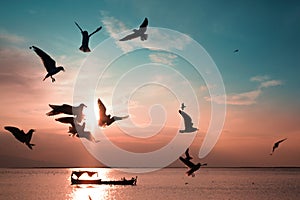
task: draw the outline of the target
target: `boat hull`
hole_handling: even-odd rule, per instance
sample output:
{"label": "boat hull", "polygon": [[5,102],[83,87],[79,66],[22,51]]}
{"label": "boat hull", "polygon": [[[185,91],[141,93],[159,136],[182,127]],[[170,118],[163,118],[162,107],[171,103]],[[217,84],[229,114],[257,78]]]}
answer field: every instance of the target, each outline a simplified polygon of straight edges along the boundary
{"label": "boat hull", "polygon": [[71,177],[71,184],[100,184],[117,185],[136,185],[136,183],[137,179],[135,178],[136,179],[124,180],[118,180],[104,181],[100,180],[102,179],[90,180],[85,180],[75,179]]}

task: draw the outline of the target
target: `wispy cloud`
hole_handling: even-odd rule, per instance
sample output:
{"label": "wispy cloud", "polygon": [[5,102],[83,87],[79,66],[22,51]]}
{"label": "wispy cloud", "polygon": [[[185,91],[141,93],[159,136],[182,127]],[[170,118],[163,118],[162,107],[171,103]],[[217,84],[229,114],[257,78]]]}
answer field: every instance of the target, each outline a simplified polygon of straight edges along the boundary
{"label": "wispy cloud", "polygon": [[13,43],[18,44],[25,42],[25,38],[21,36],[13,34],[11,34],[6,31],[2,31],[4,30],[0,31],[0,43],[3,42]]}
{"label": "wispy cloud", "polygon": [[149,55],[150,60],[156,63],[160,63],[170,66],[174,66],[174,61],[177,57],[176,55],[167,53],[154,53]]}
{"label": "wispy cloud", "polygon": [[[230,94],[226,96],[226,104],[229,105],[237,105],[244,106],[256,104],[257,102],[258,97],[262,95],[263,93],[263,89],[265,89],[271,87],[282,85],[284,83],[280,80],[270,80],[269,76],[265,75],[263,76],[257,76],[250,78],[250,81],[254,81],[260,83],[257,89],[251,91],[239,93]],[[217,96],[215,97],[206,97],[204,98],[208,101],[212,101],[219,104],[224,103],[224,96]]]}
{"label": "wispy cloud", "polygon": [[250,81],[260,82],[265,81],[270,79],[270,77],[266,75],[259,75],[257,76],[252,77],[251,76]]}
{"label": "wispy cloud", "polygon": [[270,81],[261,82],[260,87],[261,88],[265,88],[277,86],[281,85],[284,83],[280,80],[268,80]]}

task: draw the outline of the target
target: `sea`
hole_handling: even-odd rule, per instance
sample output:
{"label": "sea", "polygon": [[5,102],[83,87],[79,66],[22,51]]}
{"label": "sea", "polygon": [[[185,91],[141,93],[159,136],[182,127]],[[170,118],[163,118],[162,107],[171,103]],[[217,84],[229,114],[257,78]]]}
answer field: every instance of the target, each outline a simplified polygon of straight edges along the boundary
{"label": "sea", "polygon": [[[212,168],[204,167],[197,171],[195,177],[189,177],[185,175],[186,168],[165,168],[154,172],[135,174],[126,173],[121,170],[106,168],[86,168],[82,169],[78,168],[26,168],[8,169],[4,168],[0,169],[0,199],[5,200],[99,200],[169,200],[197,200],[201,199],[224,200],[234,200],[238,199],[245,200],[269,200],[283,199],[300,200],[300,168]],[[138,176],[137,185],[133,186],[99,185],[71,185],[71,180],[70,176],[73,170],[84,170],[97,171],[102,180],[118,180],[124,177],[128,179],[132,177]]]}

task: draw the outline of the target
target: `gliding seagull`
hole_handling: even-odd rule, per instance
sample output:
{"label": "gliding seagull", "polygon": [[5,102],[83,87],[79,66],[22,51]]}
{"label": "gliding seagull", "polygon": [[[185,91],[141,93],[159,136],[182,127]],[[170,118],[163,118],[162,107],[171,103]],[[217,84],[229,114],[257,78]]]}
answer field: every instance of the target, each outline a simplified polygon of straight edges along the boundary
{"label": "gliding seagull", "polygon": [[115,116],[111,117],[111,115],[106,115],[106,108],[105,106],[100,99],[99,97],[98,101],[99,113],[100,118],[98,122],[98,125],[101,127],[109,126],[110,125],[114,122],[118,120],[120,120],[125,119],[129,117],[127,114],[127,116],[119,117]]}
{"label": "gliding seagull", "polygon": [[280,143],[286,140],[287,138],[280,140],[275,143],[274,144],[272,150],[273,151],[269,154],[272,155],[276,148],[278,148]]}
{"label": "gliding seagull", "polygon": [[134,39],[140,37],[140,38],[142,41],[147,40],[148,36],[146,33],[145,35],[145,33],[147,29],[148,24],[148,20],[146,17],[140,26],[138,30],[137,29],[133,29],[133,33],[124,37],[125,38],[120,39],[120,41],[125,41]]}

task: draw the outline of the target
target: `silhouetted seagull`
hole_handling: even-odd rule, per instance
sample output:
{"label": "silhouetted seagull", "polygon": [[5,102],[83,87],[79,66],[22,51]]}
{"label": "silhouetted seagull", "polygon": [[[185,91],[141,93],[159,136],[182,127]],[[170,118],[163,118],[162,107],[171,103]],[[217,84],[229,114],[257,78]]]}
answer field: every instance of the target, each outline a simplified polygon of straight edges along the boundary
{"label": "silhouetted seagull", "polygon": [[184,120],[185,129],[183,130],[179,130],[180,133],[188,133],[193,132],[198,130],[197,128],[193,127],[192,119],[191,118],[188,114],[183,111],[179,110],[179,112],[183,118]]}
{"label": "silhouetted seagull", "polygon": [[192,158],[188,153],[188,148],[185,152],[186,158],[183,158],[181,155],[179,158],[189,169],[186,173],[189,177],[191,174],[194,178],[195,174],[193,173],[200,169],[201,166],[205,166],[207,165],[206,163],[204,164],[199,163],[195,164],[189,160],[193,159]]}
{"label": "silhouetted seagull", "polygon": [[65,71],[63,67],[62,66],[56,67],[56,62],[46,53],[37,47],[33,46],[29,47],[29,48],[34,50],[39,57],[41,58],[44,65],[48,73],[47,74],[43,80],[43,81],[50,76],[52,80],[52,82],[55,82],[55,80],[52,76],[56,74],[60,71]]}
{"label": "silhouetted seagull", "polygon": [[106,108],[100,99],[99,97],[98,101],[99,113],[100,118],[98,122],[98,125],[101,127],[109,126],[110,125],[114,122],[118,120],[120,120],[125,119],[129,117],[127,114],[127,116],[119,117],[115,116],[111,117],[111,115],[106,115]]}
{"label": "silhouetted seagull", "polygon": [[83,108],[87,106],[86,105],[82,103],[78,106],[77,107],[66,104],[60,105],[53,105],[49,104],[49,106],[53,109],[50,112],[46,113],[46,115],[51,116],[59,114],[63,114],[74,115],[76,116],[76,120],[79,122],[81,122],[83,118]]}
{"label": "silhouetted seagull", "polygon": [[280,143],[286,140],[287,138],[280,140],[275,143],[274,143],[272,151],[270,154],[271,156],[277,147],[278,148]]}
{"label": "silhouetted seagull", "polygon": [[33,132],[35,131],[34,129],[30,129],[26,135],[24,132],[25,131],[18,129],[20,128],[9,126],[5,126],[4,128],[13,134],[16,139],[21,142],[24,143],[32,150],[32,146],[35,146],[35,144],[31,144],[30,142],[32,137]]}
{"label": "silhouetted seagull", "polygon": [[54,120],[58,121],[62,123],[69,124],[72,126],[70,127],[69,128],[68,134],[69,133],[70,133],[69,136],[74,136],[78,133],[77,132],[75,125],[75,118],[73,117],[60,117],[62,118],[58,118]]}
{"label": "silhouetted seagull", "polygon": [[95,31],[90,34],[89,35],[87,31],[83,31],[79,25],[75,22],[76,26],[80,29],[82,36],[82,44],[80,48],[79,49],[84,52],[90,52],[90,50],[88,46],[89,42],[89,38],[94,34],[102,29],[102,26],[98,27]]}
{"label": "silhouetted seagull", "polygon": [[236,49],[232,52],[236,53],[239,52],[239,49]]}
{"label": "silhouetted seagull", "polygon": [[148,20],[146,17],[140,26],[138,30],[137,29],[133,29],[133,33],[124,37],[125,38],[120,39],[120,41],[125,41],[134,39],[140,37],[140,38],[142,41],[147,40],[148,36],[146,33],[145,35],[145,33],[147,29],[148,24]]}
{"label": "silhouetted seagull", "polygon": [[183,102],[181,105],[181,110],[185,110],[183,109],[186,107]]}
{"label": "silhouetted seagull", "polygon": [[76,124],[77,135],[76,136],[80,138],[85,138],[90,141],[95,143],[99,142],[99,140],[95,140],[95,139],[91,133],[90,131],[86,131],[84,130],[85,128],[85,122],[82,124],[84,125]]}

